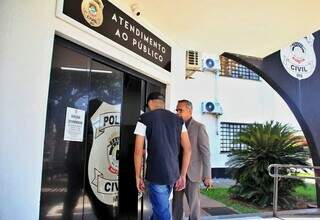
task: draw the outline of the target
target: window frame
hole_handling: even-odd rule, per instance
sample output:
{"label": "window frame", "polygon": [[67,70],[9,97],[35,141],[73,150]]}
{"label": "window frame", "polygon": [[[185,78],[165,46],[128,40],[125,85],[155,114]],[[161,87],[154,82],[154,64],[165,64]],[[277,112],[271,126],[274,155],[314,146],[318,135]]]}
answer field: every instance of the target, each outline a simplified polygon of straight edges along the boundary
{"label": "window frame", "polygon": [[[246,148],[247,147],[243,144],[239,143],[235,143],[233,142],[237,139],[236,137],[238,133],[247,127],[247,126],[252,124],[253,123],[248,123],[230,122],[220,122],[220,153],[228,153],[233,149],[237,149],[241,150]],[[227,125],[229,128],[228,130],[223,130],[226,129]],[[230,126],[232,126],[232,130],[230,130]]]}
{"label": "window frame", "polygon": [[257,81],[261,81],[261,78],[257,73],[241,64],[235,61],[220,55],[221,71],[219,75],[220,76],[234,78],[250,80]]}

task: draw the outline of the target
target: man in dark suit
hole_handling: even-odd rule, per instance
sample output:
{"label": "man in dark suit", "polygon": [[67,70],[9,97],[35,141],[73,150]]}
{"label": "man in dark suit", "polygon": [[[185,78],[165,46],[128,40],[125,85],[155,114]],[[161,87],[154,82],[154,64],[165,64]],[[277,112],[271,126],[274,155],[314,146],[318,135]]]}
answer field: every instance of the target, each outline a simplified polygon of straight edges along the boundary
{"label": "man in dark suit", "polygon": [[201,179],[207,188],[212,186],[211,173],[210,156],[209,143],[209,139],[204,125],[198,122],[192,118],[192,103],[187,100],[179,100],[176,109],[178,115],[183,119],[185,123],[187,128],[192,150],[190,164],[187,171],[186,186],[184,190],[174,192],[173,203],[173,220],[183,220],[183,196],[185,193],[187,200],[191,212],[189,218],[191,220],[198,220],[200,217],[200,213],[199,186]]}

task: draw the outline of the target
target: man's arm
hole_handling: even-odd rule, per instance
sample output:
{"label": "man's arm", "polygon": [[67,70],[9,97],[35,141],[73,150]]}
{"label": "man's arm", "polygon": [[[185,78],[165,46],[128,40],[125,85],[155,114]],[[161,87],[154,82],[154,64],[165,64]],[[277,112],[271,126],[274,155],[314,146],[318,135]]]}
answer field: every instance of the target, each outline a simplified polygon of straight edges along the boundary
{"label": "man's arm", "polygon": [[181,134],[181,145],[183,150],[182,163],[182,167],[180,172],[180,176],[177,182],[176,183],[176,190],[179,191],[184,189],[185,188],[186,180],[186,175],[190,160],[191,154],[191,145],[189,140],[188,133],[187,131],[183,131]]}
{"label": "man's arm", "polygon": [[191,146],[188,134],[188,132],[182,132],[181,135],[181,145],[183,149],[182,166],[181,171],[181,175],[186,176],[187,171],[189,164],[191,156]]}
{"label": "man's arm", "polygon": [[200,125],[199,131],[198,134],[198,144],[201,155],[203,166],[203,171],[202,178],[206,187],[210,187],[212,186],[211,175],[211,170],[210,155],[210,151],[209,138],[204,125]]}
{"label": "man's arm", "polygon": [[136,186],[139,192],[140,192],[144,191],[144,182],[142,176],[141,178],[142,164],[143,156],[144,148],[143,150],[144,142],[144,136],[138,135],[136,135],[135,142],[134,160],[135,170],[136,182]]}

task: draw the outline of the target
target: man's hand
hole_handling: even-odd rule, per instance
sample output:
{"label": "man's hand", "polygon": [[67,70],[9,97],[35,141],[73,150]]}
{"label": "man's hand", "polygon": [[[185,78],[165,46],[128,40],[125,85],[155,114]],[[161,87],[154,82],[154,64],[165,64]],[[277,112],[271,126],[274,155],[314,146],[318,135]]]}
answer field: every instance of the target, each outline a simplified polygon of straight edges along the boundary
{"label": "man's hand", "polygon": [[204,184],[207,189],[209,188],[213,188],[213,183],[210,177],[205,177],[205,179],[203,181]]}
{"label": "man's hand", "polygon": [[186,177],[184,176],[180,176],[178,180],[176,181],[175,185],[175,189],[176,191],[180,191],[184,189],[186,184]]}
{"label": "man's hand", "polygon": [[137,177],[136,180],[136,185],[138,192],[144,192],[145,186],[143,179],[139,177]]}

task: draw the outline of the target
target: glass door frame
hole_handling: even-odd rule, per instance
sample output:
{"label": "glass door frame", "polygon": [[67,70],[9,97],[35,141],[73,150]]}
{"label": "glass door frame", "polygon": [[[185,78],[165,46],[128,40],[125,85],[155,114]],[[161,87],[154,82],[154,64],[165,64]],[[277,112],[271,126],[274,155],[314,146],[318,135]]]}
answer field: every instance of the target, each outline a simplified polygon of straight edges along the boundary
{"label": "glass door frame", "polygon": [[[54,43],[55,44],[57,43],[68,49],[72,50],[80,54],[87,56],[88,58],[116,69],[124,73],[124,79],[127,75],[141,80],[141,90],[140,111],[146,112],[146,99],[147,93],[160,89],[163,93],[166,89],[166,85],[127,67],[112,60],[102,56],[85,48],[67,40],[59,36],[55,36]],[[131,217],[127,216],[126,210],[121,210],[121,206],[127,207],[125,203],[130,203],[133,201],[130,199],[121,199],[121,188],[119,188],[119,215],[119,219],[131,219]],[[141,199],[139,205],[142,211],[144,206],[144,201],[145,200]],[[137,203],[136,205],[137,219],[138,217],[138,194],[136,198]],[[121,170],[119,170],[119,187],[121,183]],[[143,213],[140,213],[141,219],[143,218]],[[122,113],[124,109],[121,109],[121,115]],[[120,142],[120,148],[121,146],[121,140]],[[135,184],[133,187],[135,188]],[[121,132],[120,135],[121,137]]]}

